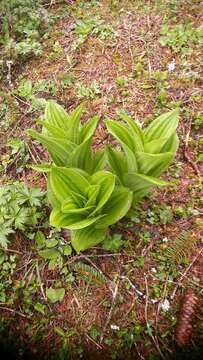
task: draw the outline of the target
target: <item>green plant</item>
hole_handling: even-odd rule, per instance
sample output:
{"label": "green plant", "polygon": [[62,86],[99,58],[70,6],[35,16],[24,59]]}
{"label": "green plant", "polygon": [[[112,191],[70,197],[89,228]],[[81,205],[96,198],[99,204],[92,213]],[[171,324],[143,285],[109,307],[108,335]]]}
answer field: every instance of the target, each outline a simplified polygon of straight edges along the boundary
{"label": "green plant", "polygon": [[44,8],[40,0],[12,0],[8,1],[2,0],[0,4],[0,16],[1,20],[0,27],[1,32],[0,41],[0,45],[3,45],[2,52],[5,57],[15,59],[19,57],[24,58],[33,54],[37,56],[42,54],[41,38],[45,37],[45,32],[48,32],[53,22],[54,17],[49,14],[45,7]]}
{"label": "green plant", "polygon": [[[91,119],[81,126],[80,117],[83,110],[83,105],[78,106],[69,116],[63,108],[52,101],[48,101],[45,111],[45,120],[39,122],[44,126],[41,134],[33,130],[29,130],[29,134],[46,146],[55,164],[43,164],[34,168],[48,173],[48,199],[53,209],[50,216],[51,225],[58,228],[68,228],[71,232],[71,244],[77,252],[96,245],[106,238],[108,227],[121,219],[130,209],[133,196],[135,203],[148,193],[152,186],[158,185],[163,186],[169,184],[158,178],[172,160],[178,147],[178,140],[176,132],[178,121],[178,111],[174,110],[159,117],[143,131],[126,113],[120,113],[121,118],[129,125],[122,125],[112,120],[107,120],[107,127],[110,133],[115,136],[123,148],[124,152],[108,147],[107,151],[109,164],[113,172],[103,170],[105,165],[104,149],[93,154],[91,149],[92,137],[98,121],[97,117]],[[168,211],[163,220],[165,222],[168,217]]]}
{"label": "green plant", "polygon": [[97,82],[95,81],[94,81],[89,85],[91,86],[87,86],[82,83],[78,83],[77,86],[76,91],[77,89],[77,96],[80,98],[86,98],[93,99],[98,96],[101,95],[101,91]]}
{"label": "green plant", "polygon": [[17,230],[25,231],[25,229],[31,227],[36,226],[38,220],[41,216],[41,214],[38,210],[41,206],[41,202],[44,194],[38,188],[28,189],[25,184],[16,182],[15,184],[2,186],[0,188],[0,246],[6,249],[9,242],[9,235]]}
{"label": "green plant", "polygon": [[[41,134],[33,130],[29,130],[30,135],[47,147],[49,153],[56,166],[66,166],[80,168],[86,171],[90,174],[102,168],[105,160],[105,155],[103,150],[99,150],[94,154],[91,149],[92,137],[98,122],[98,117],[94,117],[90,119],[82,126],[80,122],[81,113],[83,112],[84,108],[83,104],[77,107],[71,114],[67,114],[64,109],[53,101],[48,101],[45,110],[45,119],[42,121],[38,121],[43,127]],[[42,171],[46,170],[42,165]]]}
{"label": "green plant", "polygon": [[168,258],[169,258],[171,262],[175,262],[177,264],[182,264],[186,263],[190,255],[194,249],[197,242],[197,238],[188,231],[183,231],[178,237],[167,250],[166,254]]}
{"label": "green plant", "polygon": [[33,84],[31,80],[23,78],[19,83],[19,84],[16,90],[14,90],[14,94],[16,94],[23,98],[25,98],[29,104],[30,105],[27,111],[29,113],[36,110],[44,110],[44,109],[46,105],[46,100],[38,95],[40,92],[51,93],[52,95],[56,95],[57,88],[55,83],[49,80],[42,79]]}
{"label": "green plant", "polygon": [[115,184],[115,176],[109,172],[105,171],[100,171],[96,172],[91,176],[80,169],[51,166],[49,177],[48,197],[53,209],[50,216],[50,221],[51,225],[60,228],[67,228],[71,230],[71,241],[75,250],[79,252],[95,245],[104,240],[107,233],[108,226],[114,224],[124,216],[130,208],[132,199],[132,192],[126,188]]}
{"label": "green plant", "polygon": [[103,273],[96,269],[91,266],[81,262],[77,262],[73,267],[74,271],[85,281],[94,285],[101,285],[99,286],[106,284],[107,280]]}
{"label": "green plant", "polygon": [[161,29],[161,33],[160,42],[162,46],[170,46],[174,52],[179,53],[185,54],[192,50],[188,47],[198,44],[202,44],[202,29],[201,27],[197,28],[194,28],[192,23],[188,23],[186,24],[178,24],[173,26],[169,26],[166,24],[163,25]]}
{"label": "green plant", "polygon": [[146,195],[153,186],[166,186],[167,182],[159,179],[159,177],[166,169],[172,161],[178,147],[178,138],[176,133],[176,129],[178,124],[178,110],[176,109],[162,115],[155,119],[148,127],[143,130],[141,128],[133,119],[124,112],[120,112],[120,117],[126,124],[122,124],[114,120],[107,120],[106,123],[108,131],[117,139],[123,150],[114,149],[109,145],[107,149],[108,161],[112,170],[117,176],[121,185],[129,188],[133,191],[134,199],[134,203],[137,203],[142,197]]}

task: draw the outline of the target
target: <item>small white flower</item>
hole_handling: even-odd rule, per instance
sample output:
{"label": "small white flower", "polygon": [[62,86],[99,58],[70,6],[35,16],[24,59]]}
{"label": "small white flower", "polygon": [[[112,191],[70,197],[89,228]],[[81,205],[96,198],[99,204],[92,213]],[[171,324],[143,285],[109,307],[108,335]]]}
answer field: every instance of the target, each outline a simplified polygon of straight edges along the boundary
{"label": "small white flower", "polygon": [[151,272],[153,273],[157,273],[157,272],[156,268],[152,267],[154,268],[151,268]]}
{"label": "small white flower", "polygon": [[168,242],[168,238],[166,237],[165,236],[162,240],[163,243],[167,243]]}
{"label": "small white flower", "polygon": [[119,331],[120,329],[120,327],[114,324],[110,324],[112,325],[110,326],[112,330]]}
{"label": "small white flower", "polygon": [[170,308],[170,302],[166,299],[162,302],[161,307],[161,309],[164,311],[168,311]]}
{"label": "small white flower", "polygon": [[175,67],[176,63],[174,58],[171,63],[168,64],[168,70],[169,72],[173,72],[175,69]]}

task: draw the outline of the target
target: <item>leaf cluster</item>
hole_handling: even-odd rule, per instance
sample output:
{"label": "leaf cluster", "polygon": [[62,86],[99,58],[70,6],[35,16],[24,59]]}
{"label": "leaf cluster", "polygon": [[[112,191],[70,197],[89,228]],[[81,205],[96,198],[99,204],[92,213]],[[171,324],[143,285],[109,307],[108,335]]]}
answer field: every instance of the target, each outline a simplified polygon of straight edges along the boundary
{"label": "leaf cluster", "polygon": [[162,172],[169,166],[175,155],[178,145],[176,130],[178,123],[178,111],[174,110],[160,116],[156,119],[144,130],[130,117],[124,113],[119,113],[123,123],[110,119],[106,123],[109,133],[113,135],[120,145],[120,149],[109,147],[92,152],[92,140],[98,121],[98,117],[91,118],[85,124],[81,124],[80,118],[84,108],[83,104],[79,105],[71,114],[67,114],[61,106],[52,101],[48,101],[46,106],[44,120],[38,122],[42,125],[42,133],[29,129],[29,134],[47,148],[53,163],[34,166],[36,170],[47,172],[48,176],[47,186],[48,192],[48,200],[52,207],[50,218],[50,224],[57,228],[68,228],[71,232],[72,247],[78,252],[92,247],[105,240],[108,233],[108,227],[123,218],[131,207],[133,203],[137,203],[143,197],[156,185],[161,186],[166,186],[168,182],[158,179]]}
{"label": "leaf cluster", "polygon": [[41,217],[41,213],[38,210],[41,205],[43,196],[44,194],[37,188],[28,189],[26,185],[17,182],[11,185],[0,186],[0,246],[6,249],[9,242],[9,235],[15,232],[13,230],[19,230],[24,231],[27,227],[34,226],[38,223],[38,219]]}

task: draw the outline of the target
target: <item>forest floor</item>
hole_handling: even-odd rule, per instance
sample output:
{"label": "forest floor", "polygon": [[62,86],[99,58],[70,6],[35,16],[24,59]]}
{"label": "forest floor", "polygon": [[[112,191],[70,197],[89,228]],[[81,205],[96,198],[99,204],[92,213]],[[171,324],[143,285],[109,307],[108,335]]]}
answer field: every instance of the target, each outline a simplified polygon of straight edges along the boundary
{"label": "forest floor", "polygon": [[[1,269],[0,300],[1,321],[0,326],[1,342],[7,350],[16,347],[16,358],[69,359],[182,359],[200,359],[203,346],[203,308],[202,304],[203,282],[203,229],[202,210],[203,198],[201,181],[203,145],[203,120],[201,51],[202,39],[198,30],[202,23],[200,1],[140,1],[95,0],[91,1],[68,1],[61,5],[61,15],[50,34],[43,44],[43,56],[33,58],[11,69],[10,77],[2,79],[0,105],[6,104],[10,119],[9,127],[1,120],[1,148],[0,156],[1,184],[11,184],[15,181],[23,181],[30,187],[46,190],[46,178],[26,165],[47,160],[47,155],[38,144],[30,139],[26,132],[27,128],[35,128],[37,119],[42,113],[38,99],[54,99],[69,112],[84,100],[86,107],[83,120],[98,114],[101,118],[94,139],[94,147],[102,147],[111,140],[106,132],[105,123],[106,118],[118,119],[118,110],[125,110],[145,126],[158,115],[176,107],[180,107],[180,121],[178,131],[180,146],[175,160],[164,176],[171,181],[171,186],[164,190],[156,189],[126,218],[111,228],[112,243],[109,249],[98,246],[79,255],[73,253],[62,258],[59,266],[52,268],[47,259],[40,256],[40,240],[43,236],[56,241],[58,247],[64,243],[69,244],[68,232],[54,230],[48,226],[48,210],[44,197],[37,211],[41,219],[38,225],[27,231],[17,231],[10,235],[10,242],[6,251],[2,249],[0,256]],[[177,346],[176,329],[183,297],[188,288],[199,300],[189,340],[182,349]],[[60,301],[52,303],[47,296],[46,288],[65,288],[65,294]],[[24,79],[32,81],[33,96],[27,96]],[[50,6],[50,11],[55,13],[59,6],[53,2]],[[181,331],[186,331],[183,323]]]}

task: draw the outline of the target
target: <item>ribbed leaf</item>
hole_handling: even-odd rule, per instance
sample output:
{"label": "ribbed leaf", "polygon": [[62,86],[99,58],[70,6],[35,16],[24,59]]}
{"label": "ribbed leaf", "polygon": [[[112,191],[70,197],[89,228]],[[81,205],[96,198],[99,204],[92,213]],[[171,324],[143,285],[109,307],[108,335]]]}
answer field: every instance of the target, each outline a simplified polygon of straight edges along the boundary
{"label": "ribbed leaf", "polygon": [[96,230],[94,226],[90,226],[80,230],[72,231],[71,234],[71,242],[73,247],[77,253],[78,253],[94,246],[95,246],[104,240],[106,233],[107,229],[97,229]]}
{"label": "ribbed leaf", "polygon": [[[68,197],[72,194],[76,194],[76,197],[78,194],[78,199],[79,201],[82,196],[85,200],[86,189],[88,188],[89,184],[87,180],[81,173],[78,169],[71,168],[57,167],[53,167],[51,171],[50,180],[50,184],[53,191],[58,200],[62,203],[64,199]],[[81,203],[81,201],[78,202]]]}
{"label": "ribbed leaf", "polygon": [[47,195],[48,203],[50,203],[53,208],[56,207],[56,208],[60,208],[61,204],[62,203],[58,200],[53,191],[51,188],[50,179],[50,173],[47,179]]}
{"label": "ribbed leaf", "polygon": [[49,100],[46,105],[45,112],[45,120],[52,125],[62,129],[65,129],[68,123],[69,119],[69,117],[65,110],[64,111],[63,107],[58,104],[54,101],[53,100]]}
{"label": "ribbed leaf", "polygon": [[112,195],[109,200],[104,206],[102,210],[104,214],[106,214],[103,218],[98,221],[96,225],[96,228],[104,228],[115,223],[121,219],[127,213],[131,206],[133,193],[128,189],[124,187],[120,186],[116,187]]}
{"label": "ribbed leaf", "polygon": [[133,192],[133,194],[134,200],[138,201],[148,193],[150,189],[154,186],[167,186],[170,184],[167,182],[151,176],[148,176],[136,173],[129,173],[125,175],[125,185],[130,188]]}
{"label": "ribbed leaf", "polygon": [[174,153],[174,157],[175,155],[179,145],[179,139],[177,133],[174,133],[169,139],[168,137],[168,141],[167,141],[162,149],[162,152],[170,152]]}
{"label": "ribbed leaf", "polygon": [[59,228],[67,228],[71,230],[75,230],[84,228],[94,223],[102,217],[104,215],[100,215],[95,217],[88,218],[84,218],[84,215],[80,214],[68,214],[62,213],[59,209],[55,208],[51,211],[50,218],[50,225]]}
{"label": "ribbed leaf", "polygon": [[178,125],[178,117],[179,111],[180,110],[176,109],[161,115],[157,118],[145,129],[144,133],[145,137],[145,141],[148,142],[156,139],[163,138],[168,138],[174,134]]}
{"label": "ribbed leaf", "polygon": [[79,209],[77,205],[73,200],[69,199],[65,199],[62,203],[61,210],[63,213],[74,214],[84,214],[88,215],[90,211],[91,209],[92,211],[93,206],[87,206],[80,208]]}
{"label": "ribbed leaf", "polygon": [[109,164],[114,173],[117,175],[121,182],[123,181],[123,177],[126,172],[128,172],[128,167],[126,159],[124,153],[118,150],[114,149],[109,146],[106,148],[108,159]]}
{"label": "ribbed leaf", "polygon": [[97,204],[97,200],[99,195],[100,189],[100,185],[90,185],[87,192],[88,202],[87,200],[86,206],[95,206]]}
{"label": "ribbed leaf", "polygon": [[77,144],[79,144],[79,139],[80,121],[80,116],[84,109],[84,104],[82,103],[71,113],[70,118],[68,124],[68,139]]}
{"label": "ribbed leaf", "polygon": [[103,207],[103,205],[107,202],[113,191],[115,186],[115,175],[109,172],[105,171],[99,171],[93,175],[91,179],[91,183],[94,185],[99,185],[100,187],[99,195],[98,195],[96,208],[94,211],[94,213]]}
{"label": "ribbed leaf", "polygon": [[138,167],[136,158],[135,154],[129,147],[124,144],[122,146],[125,153],[127,162],[128,170],[129,171],[137,171]]}
{"label": "ribbed leaf", "polygon": [[93,154],[92,159],[92,169],[91,173],[94,173],[104,168],[105,167],[106,159],[106,154],[105,149],[99,149]]}
{"label": "ribbed leaf", "polygon": [[[107,120],[106,123],[107,128],[109,133],[111,133],[121,144],[125,144],[126,145],[133,151],[135,150],[135,143],[133,139],[132,135],[128,129],[123,125],[120,124],[115,121],[111,120]],[[140,150],[141,150],[138,146],[137,151]]]}
{"label": "ribbed leaf", "polygon": [[88,139],[76,147],[73,151],[70,156],[70,161],[69,163],[71,167],[79,168],[84,170],[89,173],[91,173],[92,167],[92,162],[93,162],[92,158],[91,143],[91,139]]}
{"label": "ribbed leaf", "polygon": [[40,121],[42,120],[38,121],[38,124],[42,125],[44,127],[48,130],[49,135],[55,138],[59,138],[59,139],[61,138],[66,139],[68,138],[67,133],[67,129],[66,131],[62,128],[60,126],[60,128],[46,121]]}
{"label": "ribbed leaf", "polygon": [[124,120],[128,125],[133,134],[134,137],[135,135],[135,140],[137,140],[140,145],[140,149],[144,150],[143,149],[144,136],[141,127],[136,123],[137,122],[133,119],[128,115],[125,112],[121,111],[118,114],[122,120]]}
{"label": "ribbed leaf", "polygon": [[80,130],[79,141],[81,144],[82,142],[87,140],[92,137],[97,126],[99,119],[99,118],[100,117],[96,116],[87,121],[82,127],[81,132]]}
{"label": "ribbed leaf", "polygon": [[170,139],[166,138],[159,138],[161,139],[156,139],[151,141],[144,144],[144,152],[153,154],[162,153],[162,150],[164,146],[168,141]]}
{"label": "ribbed leaf", "polygon": [[139,173],[152,176],[159,176],[169,165],[172,160],[174,155],[171,153],[156,154],[142,153],[138,153],[137,151],[136,156],[138,165]]}
{"label": "ribbed leaf", "polygon": [[71,142],[67,140],[60,139],[60,141],[56,138],[51,137],[47,135],[44,135],[40,134],[34,130],[30,129],[29,131],[28,129],[28,134],[41,143],[45,146],[46,146],[51,157],[56,165],[61,166],[65,165],[68,163],[68,159],[71,152],[72,152],[76,145]]}

